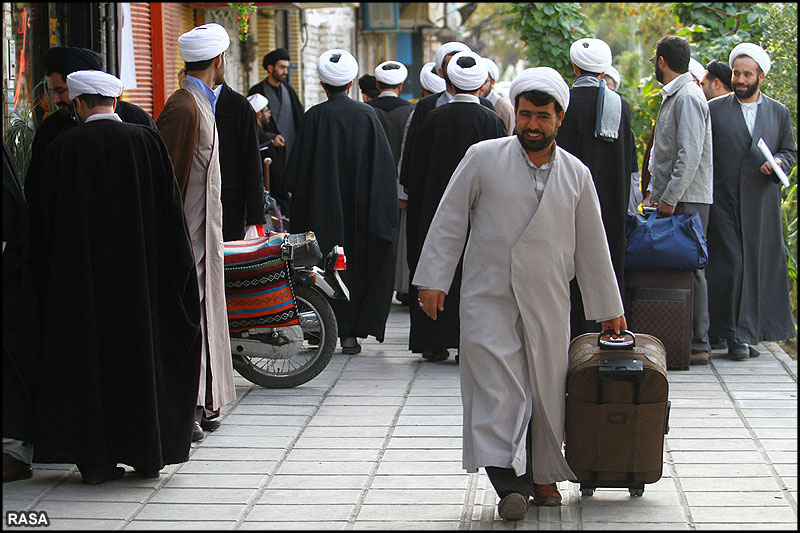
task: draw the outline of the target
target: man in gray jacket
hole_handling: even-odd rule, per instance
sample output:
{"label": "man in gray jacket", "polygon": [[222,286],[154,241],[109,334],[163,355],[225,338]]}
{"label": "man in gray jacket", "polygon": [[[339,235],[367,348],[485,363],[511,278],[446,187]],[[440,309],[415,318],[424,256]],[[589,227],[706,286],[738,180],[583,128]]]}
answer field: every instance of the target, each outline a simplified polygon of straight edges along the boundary
{"label": "man in gray jacket", "polygon": [[[675,36],[666,36],[658,41],[654,58],[654,67],[657,80],[663,85],[662,92],[663,102],[657,117],[654,140],[649,163],[651,191],[650,205],[656,206],[659,216],[696,212],[700,215],[704,232],[707,228],[710,206],[713,201],[713,172],[711,119],[705,96],[688,71],[690,55],[690,48],[687,39]],[[707,286],[703,269],[694,272],[693,331],[691,364],[708,364],[709,345],[708,334],[709,323]]]}

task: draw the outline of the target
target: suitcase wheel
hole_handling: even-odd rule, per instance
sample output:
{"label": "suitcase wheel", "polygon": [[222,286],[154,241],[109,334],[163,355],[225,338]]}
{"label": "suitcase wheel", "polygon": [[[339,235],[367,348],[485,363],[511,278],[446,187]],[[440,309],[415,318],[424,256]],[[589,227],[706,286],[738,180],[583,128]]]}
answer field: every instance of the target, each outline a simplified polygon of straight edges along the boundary
{"label": "suitcase wheel", "polygon": [[588,497],[593,495],[594,493],[594,489],[592,488],[581,488],[580,490],[582,498],[584,496]]}
{"label": "suitcase wheel", "polygon": [[629,492],[630,496],[635,497],[639,497],[643,496],[644,488],[629,488]]}

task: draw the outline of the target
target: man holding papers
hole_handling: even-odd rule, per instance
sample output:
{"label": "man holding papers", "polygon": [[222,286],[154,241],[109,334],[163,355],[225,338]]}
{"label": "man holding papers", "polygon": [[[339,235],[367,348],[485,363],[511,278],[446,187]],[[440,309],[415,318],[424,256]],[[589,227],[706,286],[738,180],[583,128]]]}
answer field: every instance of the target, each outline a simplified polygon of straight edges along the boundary
{"label": "man holding papers", "polygon": [[708,285],[710,320],[709,336],[726,339],[731,359],[742,360],[760,355],[754,345],[761,341],[781,340],[795,336],[788,291],[787,263],[782,241],[781,182],[768,158],[759,146],[765,144],[784,173],[788,174],[795,164],[797,153],[789,112],[785,106],[763,94],[759,88],[770,68],[770,58],[759,45],[742,42],[732,50],[729,60],[732,71],[732,93],[709,100],[713,137],[714,202],[711,207],[708,234],[709,260],[706,269]]}

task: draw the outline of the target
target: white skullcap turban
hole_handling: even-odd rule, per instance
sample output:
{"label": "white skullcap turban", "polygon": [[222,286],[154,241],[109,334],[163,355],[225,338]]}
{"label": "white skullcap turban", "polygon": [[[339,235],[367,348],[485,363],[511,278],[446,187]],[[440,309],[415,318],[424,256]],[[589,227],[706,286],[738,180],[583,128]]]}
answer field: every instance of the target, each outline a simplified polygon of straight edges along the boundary
{"label": "white skullcap turban", "polygon": [[555,70],[549,67],[534,67],[526,69],[513,80],[509,90],[509,98],[512,103],[516,103],[516,97],[521,93],[532,90],[538,90],[551,95],[559,104],[564,112],[567,110],[569,103],[569,87],[559,73]]}
{"label": "white skullcap turban", "polygon": [[483,57],[485,58],[482,58],[488,69],[488,73],[491,77],[493,81],[498,82],[500,74],[498,65],[491,59]]}
{"label": "white skullcap turban", "polygon": [[455,87],[462,90],[473,91],[479,88],[487,81],[488,71],[486,64],[479,55],[471,51],[461,51],[452,57],[447,66],[447,73],[450,80]]}
{"label": "white skullcap turban", "polygon": [[317,70],[319,77],[322,82],[335,87],[343,86],[354,80],[358,74],[359,68],[357,61],[350,53],[342,49],[334,49],[324,52],[319,58],[317,64]]}
{"label": "white skullcap turban", "polygon": [[121,95],[123,88],[121,80],[114,76],[105,72],[96,70],[82,70],[71,73],[67,76],[67,83],[69,91],[69,97],[71,100],[83,94],[98,95],[117,98]]}
{"label": "white skullcap turban", "polygon": [[698,61],[690,57],[688,69],[692,76],[694,76],[698,82],[702,81],[706,71],[706,68]]}
{"label": "white skullcap turban", "polygon": [[446,90],[446,84],[443,78],[442,78],[432,70],[435,68],[435,62],[429,62],[424,65],[420,71],[420,75],[419,77],[421,86],[428,91],[432,93],[439,93]]}
{"label": "white skullcap turban", "polygon": [[268,99],[264,96],[259,93],[256,93],[247,97],[247,99],[254,110],[257,113],[261,111],[268,106]]}
{"label": "white skullcap turban", "polygon": [[188,63],[203,61],[215,58],[223,52],[227,50],[230,44],[230,39],[226,29],[221,25],[217,23],[210,23],[196,27],[180,36],[178,40],[179,51],[182,59]]}
{"label": "white skullcap turban", "polygon": [[574,42],[570,48],[570,58],[572,62],[581,69],[588,72],[597,73],[603,73],[612,63],[612,55],[611,50],[608,44],[600,39],[588,38],[583,38]]}
{"label": "white skullcap turban", "polygon": [[435,63],[437,69],[442,69],[445,56],[462,51],[470,51],[471,49],[464,43],[456,41],[451,41],[440,46],[435,55]]}
{"label": "white skullcap turban", "polygon": [[764,74],[766,75],[770,69],[771,65],[770,58],[763,48],[756,44],[752,43],[739,43],[731,52],[729,58],[729,65],[732,69],[734,61],[738,56],[743,55],[750,57],[758,64]]}
{"label": "white skullcap turban", "polygon": [[616,88],[619,89],[621,82],[621,77],[619,73],[615,67],[610,66],[605,70],[604,74],[609,76],[614,80],[616,84]]}
{"label": "white skullcap turban", "polygon": [[404,82],[406,80],[408,73],[407,69],[401,62],[389,60],[382,63],[376,67],[374,72],[376,80],[386,85],[397,85]]}

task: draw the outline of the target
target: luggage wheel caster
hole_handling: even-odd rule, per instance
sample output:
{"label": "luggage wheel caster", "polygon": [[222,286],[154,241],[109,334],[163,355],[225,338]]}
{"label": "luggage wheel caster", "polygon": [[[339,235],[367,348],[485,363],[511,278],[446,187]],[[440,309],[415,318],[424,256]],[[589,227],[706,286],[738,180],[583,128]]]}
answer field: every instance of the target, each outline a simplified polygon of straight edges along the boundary
{"label": "luggage wheel caster", "polygon": [[581,492],[581,496],[587,496],[585,497],[591,496],[595,493],[593,488],[581,488],[580,491]]}
{"label": "luggage wheel caster", "polygon": [[630,487],[629,492],[632,497],[640,497],[643,495],[644,489],[642,488],[631,488]]}

